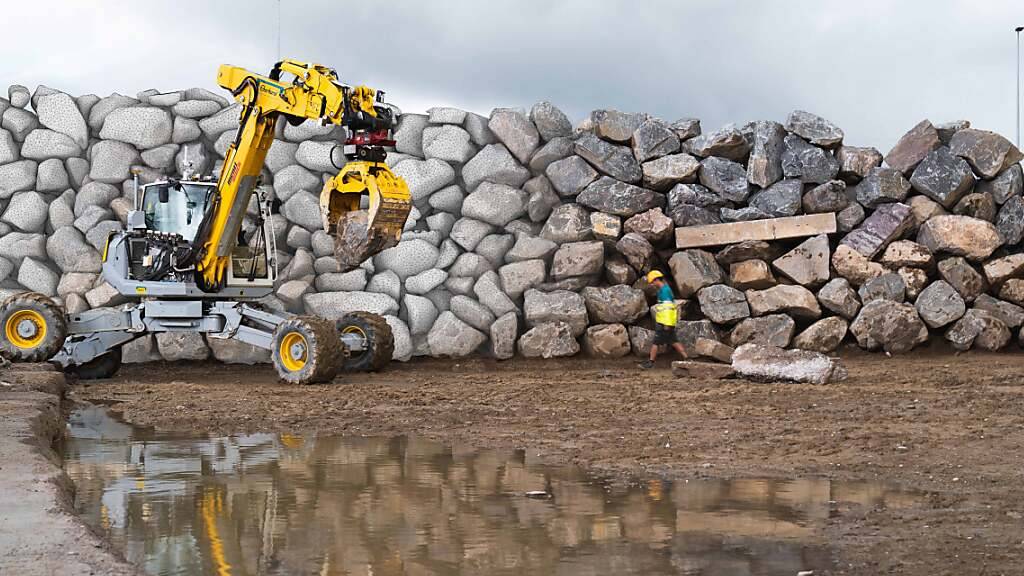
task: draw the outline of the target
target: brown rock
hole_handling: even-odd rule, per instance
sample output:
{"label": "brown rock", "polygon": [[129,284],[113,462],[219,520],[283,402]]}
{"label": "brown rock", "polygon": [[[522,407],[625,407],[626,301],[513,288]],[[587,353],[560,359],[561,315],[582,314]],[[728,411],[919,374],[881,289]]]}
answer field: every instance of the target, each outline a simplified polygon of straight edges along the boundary
{"label": "brown rock", "polygon": [[584,349],[588,355],[600,358],[618,358],[627,355],[631,350],[629,336],[625,326],[621,324],[600,324],[588,327],[584,337]]}
{"label": "brown rock", "polygon": [[859,286],[865,282],[884,273],[885,269],[881,264],[871,261],[859,252],[848,246],[840,244],[832,256],[832,265],[838,274],[849,281],[854,286]]}
{"label": "brown rock", "polygon": [[653,245],[662,244],[671,239],[674,231],[674,221],[664,214],[660,208],[655,208],[628,218],[623,225],[623,230],[627,233],[638,233],[648,240]]}
{"label": "brown rock", "polygon": [[999,296],[1002,300],[1006,300],[1015,303],[1015,304],[1024,306],[1024,279],[1012,279],[1005,281],[999,291]]}
{"label": "brown rock", "polygon": [[730,285],[740,290],[744,290],[753,289],[758,290],[768,288],[775,285],[776,281],[767,263],[762,260],[756,259],[752,259],[734,263],[730,265]]}
{"label": "brown rock", "polygon": [[791,285],[779,285],[763,290],[747,290],[746,295],[752,316],[761,316],[781,312],[787,313],[796,318],[807,320],[815,320],[821,316],[820,305],[812,292],[803,286]]}
{"label": "brown rock", "polygon": [[983,264],[982,268],[986,278],[992,288],[998,288],[1006,281],[1012,278],[1018,278],[1024,275],[1024,253],[1018,253],[999,258],[993,259]]}
{"label": "brown rock", "polygon": [[950,148],[953,153],[967,160],[973,170],[982,178],[989,179],[996,177],[999,173],[1024,159],[1024,154],[1008,140],[1000,135],[993,132],[968,128],[957,132],[950,140]]}
{"label": "brown rock", "polygon": [[929,120],[923,120],[902,137],[884,158],[887,165],[898,170],[909,176],[920,162],[933,150],[942,145],[938,133]]}
{"label": "brown rock", "polygon": [[1012,335],[1005,323],[994,315],[984,310],[976,309],[970,309],[945,333],[946,339],[950,341],[954,348],[964,351],[974,348],[990,351],[996,351],[1004,347],[1009,341]]}
{"label": "brown rock", "polygon": [[840,164],[839,177],[849,184],[853,184],[864,178],[872,168],[880,167],[882,160],[882,155],[877,149],[870,147],[841,146],[837,151],[836,156]]}
{"label": "brown rock", "polygon": [[644,327],[632,325],[628,327],[628,331],[630,340],[631,348],[634,355],[646,359],[649,355],[650,348],[653,344],[654,335],[654,331]]}
{"label": "brown rock", "polygon": [[705,338],[698,338],[691,350],[699,356],[711,358],[724,363],[730,363],[734,349],[731,347],[716,340]]}
{"label": "brown rock", "polygon": [[670,258],[669,263],[676,285],[679,289],[678,297],[687,298],[695,294],[702,287],[725,283],[725,276],[712,254],[701,249],[692,249],[678,252]]}
{"label": "brown rock", "polygon": [[638,278],[636,271],[628,264],[618,252],[613,252],[605,258],[605,277],[608,283],[612,285],[621,284],[632,285]]}
{"label": "brown rock", "polygon": [[650,270],[654,253],[654,248],[643,236],[637,233],[627,233],[620,238],[616,245],[616,249],[636,271],[642,274]]}
{"label": "brown rock", "polygon": [[926,247],[913,241],[905,240],[900,240],[892,243],[888,246],[880,260],[882,264],[892,269],[903,267],[930,268],[934,263],[934,259],[930,250]]}
{"label": "brown rock", "polygon": [[1003,239],[994,225],[990,222],[966,216],[948,215],[934,217],[923,224],[918,233],[917,242],[927,247],[934,253],[941,252],[964,257],[971,261],[978,262],[990,256],[994,250],[1003,244]]}
{"label": "brown rock", "polygon": [[774,314],[766,316],[744,319],[730,333],[730,343],[734,348],[749,343],[755,343],[776,346],[782,348],[788,347],[795,329],[795,322],[790,316],[783,314]]}
{"label": "brown rock", "polygon": [[702,362],[687,360],[685,361],[674,361],[672,364],[672,372],[674,377],[681,378],[692,378],[706,380],[718,380],[732,378],[735,376],[735,372],[730,365],[708,362]]}
{"label": "brown rock", "polygon": [[793,281],[805,286],[814,286],[821,285],[829,279],[829,243],[827,235],[822,234],[806,240],[792,250],[772,262],[775,269]]}
{"label": "brown rock", "polygon": [[928,329],[912,305],[883,299],[878,299],[864,305],[857,317],[850,326],[850,331],[856,338],[861,347],[870,350],[881,348],[892,354],[908,352],[918,345],[928,341]]}
{"label": "brown rock", "polygon": [[721,249],[716,255],[716,260],[723,266],[727,266],[733,263],[753,259],[758,259],[767,261],[772,259],[776,256],[777,252],[774,247],[767,242],[756,240],[751,240],[728,245]]}
{"label": "brown rock", "polygon": [[906,203],[911,207],[916,227],[918,228],[934,216],[949,214],[940,204],[931,199],[926,196],[919,195],[910,197]]}
{"label": "brown rock", "polygon": [[991,194],[987,193],[976,192],[968,194],[959,200],[952,210],[953,214],[967,216],[990,222],[995,222],[998,212],[998,208],[994,199]]}
{"label": "brown rock", "polygon": [[923,269],[911,267],[902,267],[897,269],[897,273],[903,280],[905,287],[905,295],[907,300],[914,301],[925,287],[928,285],[929,279],[928,274]]}
{"label": "brown rock", "polygon": [[966,302],[973,302],[979,295],[987,290],[987,283],[982,275],[962,257],[952,257],[940,261],[937,267],[939,276],[953,287]]}
{"label": "brown rock", "polygon": [[848,322],[841,317],[834,316],[832,317],[824,318],[812,324],[806,329],[795,337],[793,341],[793,347],[805,350],[810,350],[822,353],[828,353],[834,351],[841,343],[845,337],[848,329]]}

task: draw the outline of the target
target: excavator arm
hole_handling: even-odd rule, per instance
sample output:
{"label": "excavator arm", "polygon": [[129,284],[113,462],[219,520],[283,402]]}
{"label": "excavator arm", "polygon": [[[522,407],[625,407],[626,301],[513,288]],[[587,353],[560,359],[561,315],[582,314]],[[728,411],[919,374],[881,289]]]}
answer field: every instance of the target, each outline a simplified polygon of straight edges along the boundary
{"label": "excavator arm", "polygon": [[[273,142],[276,123],[282,118],[295,125],[310,119],[345,127],[349,135],[347,141],[339,145],[347,157],[361,159],[346,164],[323,188],[320,201],[325,231],[336,235],[336,254],[344,267],[354,267],[370,256],[397,243],[411,206],[407,184],[384,164],[384,146],[393,145],[390,135],[393,120],[388,109],[380,105],[377,92],[365,86],[351,87],[339,83],[335,71],[321,65],[285,60],[275,65],[267,77],[234,66],[222,65],[218,71],[218,84],[230,91],[241,106],[240,125],[235,139],[226,152],[217,187],[217,198],[196,237],[196,243],[202,243],[196,263],[196,282],[204,291],[215,292],[223,285],[231,257],[253,192],[258,184],[265,158]],[[360,210],[360,200],[363,195],[369,196],[369,210]],[[295,77],[286,83],[281,77],[286,74]]]}

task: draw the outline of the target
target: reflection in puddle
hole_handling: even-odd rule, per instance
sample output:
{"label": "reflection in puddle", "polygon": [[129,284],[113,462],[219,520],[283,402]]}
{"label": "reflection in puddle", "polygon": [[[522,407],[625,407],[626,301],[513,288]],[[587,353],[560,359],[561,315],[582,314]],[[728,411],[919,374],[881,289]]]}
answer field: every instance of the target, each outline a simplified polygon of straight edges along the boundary
{"label": "reflection in puddle", "polygon": [[[128,559],[156,575],[200,574],[221,576],[305,574],[337,575],[552,574],[562,575],[621,574],[793,575],[802,570],[823,570],[831,567],[830,550],[814,534],[837,501],[863,505],[895,507],[911,503],[913,496],[872,483],[839,483],[822,480],[649,481],[634,485],[610,484],[575,467],[542,465],[521,451],[479,451],[417,439],[295,436],[276,434],[213,437],[155,433],[117,422],[101,407],[86,407],[71,415],[65,468],[77,487],[76,506],[87,522],[109,537]],[[528,491],[545,491],[550,499],[526,498]]]}

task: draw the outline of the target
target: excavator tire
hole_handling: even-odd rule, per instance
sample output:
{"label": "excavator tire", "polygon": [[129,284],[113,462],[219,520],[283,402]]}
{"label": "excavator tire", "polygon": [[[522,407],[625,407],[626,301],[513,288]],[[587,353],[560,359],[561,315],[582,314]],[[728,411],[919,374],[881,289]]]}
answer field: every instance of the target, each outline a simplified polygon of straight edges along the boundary
{"label": "excavator tire", "polygon": [[368,312],[352,312],[339,319],[336,323],[337,333],[342,334],[355,333],[363,337],[366,349],[359,352],[352,352],[344,359],[343,370],[353,372],[374,372],[383,370],[391,360],[394,352],[394,338],[390,327],[382,316]]}
{"label": "excavator tire", "polygon": [[301,315],[289,318],[278,325],[273,334],[271,352],[273,365],[282,381],[294,384],[308,384],[329,382],[335,378],[342,366],[344,355],[341,343],[331,322],[318,317]]}
{"label": "excavator tire", "polygon": [[76,376],[82,380],[90,380],[111,378],[120,370],[122,363],[122,347],[118,346],[108,352],[89,361],[83,364],[69,367],[67,371]]}
{"label": "excavator tire", "polygon": [[9,297],[0,304],[0,328],[3,332],[3,338],[0,338],[0,356],[14,362],[43,362],[49,360],[61,350],[67,335],[67,327],[64,311],[48,297],[38,293],[29,292],[16,294]]}

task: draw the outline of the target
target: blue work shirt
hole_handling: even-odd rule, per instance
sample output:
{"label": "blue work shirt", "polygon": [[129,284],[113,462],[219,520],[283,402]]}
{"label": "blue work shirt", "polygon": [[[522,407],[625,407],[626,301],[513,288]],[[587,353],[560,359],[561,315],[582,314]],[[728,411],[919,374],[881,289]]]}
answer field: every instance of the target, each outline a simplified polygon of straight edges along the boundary
{"label": "blue work shirt", "polygon": [[667,283],[663,283],[657,294],[657,302],[674,302],[674,295],[671,289]]}

